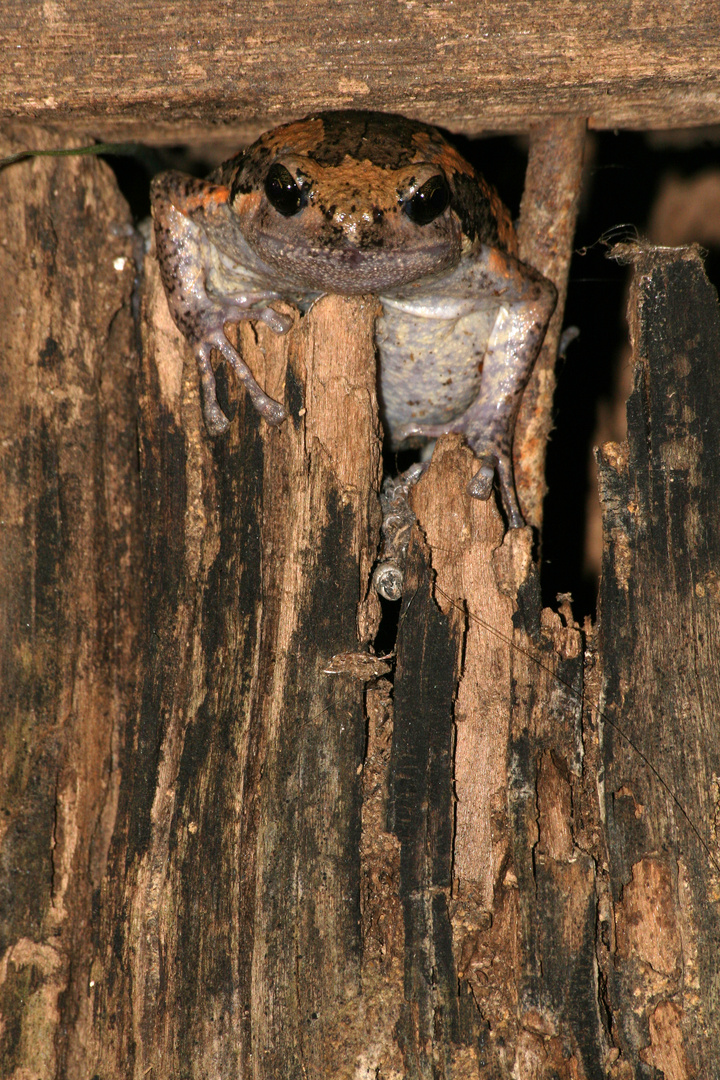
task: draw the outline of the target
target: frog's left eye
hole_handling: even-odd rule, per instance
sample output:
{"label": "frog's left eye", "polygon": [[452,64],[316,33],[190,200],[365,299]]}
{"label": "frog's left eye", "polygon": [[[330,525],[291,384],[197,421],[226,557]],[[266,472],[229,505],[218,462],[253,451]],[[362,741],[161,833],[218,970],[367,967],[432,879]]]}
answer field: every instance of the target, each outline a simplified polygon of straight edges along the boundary
{"label": "frog's left eye", "polygon": [[296,215],[303,207],[306,201],[299,186],[287,168],[281,164],[275,163],[271,167],[266,178],[264,187],[265,193],[270,203],[281,215],[288,217]]}
{"label": "frog's left eye", "polygon": [[413,223],[423,226],[430,223],[444,212],[450,201],[450,194],[447,182],[443,175],[438,174],[427,180],[409,200],[403,206],[404,211]]}

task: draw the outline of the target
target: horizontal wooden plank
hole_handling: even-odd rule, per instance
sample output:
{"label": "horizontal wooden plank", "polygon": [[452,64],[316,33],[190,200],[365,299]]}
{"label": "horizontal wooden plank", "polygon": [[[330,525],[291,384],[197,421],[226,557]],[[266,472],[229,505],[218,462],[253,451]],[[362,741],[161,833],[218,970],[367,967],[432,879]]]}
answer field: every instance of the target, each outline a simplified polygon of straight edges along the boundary
{"label": "horizontal wooden plank", "polygon": [[122,4],[93,0],[5,0],[0,9],[0,115],[79,126],[99,136],[183,140],[230,131],[248,137],[274,123],[321,108],[375,108],[399,112],[472,134],[485,130],[522,130],[552,115],[586,115],[593,127],[677,127],[720,122],[720,0],[485,0],[385,0],[369,4],[354,0],[275,0],[270,4],[244,0],[212,5],[194,0],[130,0]]}

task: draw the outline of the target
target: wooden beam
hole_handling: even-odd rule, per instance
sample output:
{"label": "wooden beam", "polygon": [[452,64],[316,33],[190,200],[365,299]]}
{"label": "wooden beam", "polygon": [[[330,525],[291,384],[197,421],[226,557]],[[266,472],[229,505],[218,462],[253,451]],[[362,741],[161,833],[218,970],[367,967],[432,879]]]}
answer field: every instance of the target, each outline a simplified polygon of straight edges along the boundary
{"label": "wooden beam", "polygon": [[147,140],[190,140],[222,133],[246,140],[272,124],[322,108],[375,108],[399,112],[471,134],[486,130],[522,130],[553,115],[586,116],[593,128],[679,127],[720,122],[720,14],[717,0],[697,0],[690,8],[676,0],[640,0],[619,6],[606,0],[547,0],[542,4],[512,0],[457,0],[452,5],[439,0],[388,0],[373,4],[303,0],[277,0],[272,4],[202,5],[190,0],[161,3],[138,0],[119,5],[81,0],[6,0],[0,9],[0,116],[51,121],[106,137],[124,136]]}

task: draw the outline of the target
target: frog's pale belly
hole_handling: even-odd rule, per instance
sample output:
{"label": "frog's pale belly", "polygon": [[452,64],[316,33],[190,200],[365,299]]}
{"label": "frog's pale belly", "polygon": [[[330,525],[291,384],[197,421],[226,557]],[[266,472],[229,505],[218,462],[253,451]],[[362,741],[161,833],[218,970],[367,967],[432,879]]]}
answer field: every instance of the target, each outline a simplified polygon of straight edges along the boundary
{"label": "frog's pale belly", "polygon": [[433,317],[427,314],[419,315],[384,304],[383,311],[376,324],[376,342],[379,354],[381,406],[385,425],[395,449],[400,445],[399,432],[408,424],[441,425],[453,421],[466,412],[479,393],[485,350],[497,317],[497,307],[451,317]]}

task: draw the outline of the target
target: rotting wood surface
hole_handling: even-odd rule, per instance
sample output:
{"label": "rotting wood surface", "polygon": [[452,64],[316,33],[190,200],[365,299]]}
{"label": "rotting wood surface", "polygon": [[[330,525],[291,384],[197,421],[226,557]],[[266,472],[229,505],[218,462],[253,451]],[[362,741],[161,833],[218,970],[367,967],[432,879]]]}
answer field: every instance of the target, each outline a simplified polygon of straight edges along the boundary
{"label": "rotting wood surface", "polygon": [[715,575],[717,302],[694,253],[644,253],[636,272],[632,323],[637,365],[627,447],[603,450],[606,555],[600,626],[584,639],[569,610],[540,611],[529,529],[503,535],[497,510],[465,496],[473,460],[455,438],[443,441],[413,498],[417,517],[400,617],[394,684],[356,659],[376,634],[379,609],[368,588],[378,537],[379,430],[375,411],[371,300],[328,299],[279,339],[262,326],[241,328],[242,350],[268,392],[285,400],[290,419],[270,431],[222,376],[220,392],[236,419],[227,438],[212,443],[203,431],[193,359],[169,317],[152,255],[143,262],[141,367],[132,330],[132,236],[109,170],[98,161],[28,161],[1,176],[5,222],[2,359],[12,373],[3,421],[3,663],[0,1010],[0,1072],[13,1080],[98,1077],[413,1078],[645,1078],[655,1068],[674,1080],[712,1075],[718,1056],[716,986],[717,879],[711,858],[643,761],[608,723],[620,725],[663,772],[712,848],[717,810],[717,586]]}
{"label": "rotting wood surface", "polygon": [[[133,1024],[110,1034],[100,1025],[96,1049],[109,1075],[132,1055],[134,1074],[218,1076],[341,1075],[352,1041],[347,1021],[360,1007],[360,818],[365,727],[362,681],[324,672],[335,655],[362,651],[375,631],[377,600],[366,594],[378,529],[379,448],[372,339],[375,301],[332,299],[320,303],[283,338],[245,324],[241,331],[241,349],[267,392],[285,402],[289,417],[282,429],[269,429],[241,396],[231,438],[211,445],[202,426],[192,360],[181,382],[178,361],[190,352],[170,321],[155,264],[151,261],[145,295],[145,373],[141,425],[141,457],[148,498],[147,521],[165,523],[148,537],[149,631],[158,644],[147,665],[135,736],[151,759],[128,780],[128,818],[118,825],[115,865],[122,888],[108,891],[103,908],[104,941],[121,926],[122,976],[98,986],[102,1014],[111,1015],[129,995]],[[149,791],[141,777],[156,776]]]}
{"label": "rotting wood surface", "polygon": [[707,281],[696,249],[637,249],[624,252],[635,263],[629,318],[635,364],[633,389],[628,402],[628,443],[605,445],[599,455],[604,541],[598,641],[602,710],[654,765],[692,821],[692,826],[640,756],[611,724],[601,722],[609,897],[613,918],[607,925],[615,955],[608,969],[607,996],[615,1037],[637,1068],[659,1069],[674,1080],[716,1075],[720,1056],[720,1015],[715,1003],[720,972],[720,855],[717,832],[720,808],[720,671],[717,660],[720,637],[717,509],[720,504],[720,438],[715,417],[720,406],[720,308],[716,291]]}
{"label": "rotting wood surface", "polygon": [[[94,950],[92,908],[107,880],[108,859],[123,779],[134,756],[124,739],[135,692],[142,620],[142,557],[136,415],[137,352],[132,310],[134,256],[130,213],[109,170],[98,162],[43,160],[0,174],[0,356],[3,391],[0,446],[0,646],[2,718],[0,725],[0,1017],[0,1076],[46,1078],[74,1074],[70,1042],[93,1021],[88,983]],[[5,152],[60,143],[42,132],[24,129],[2,143]]]}

